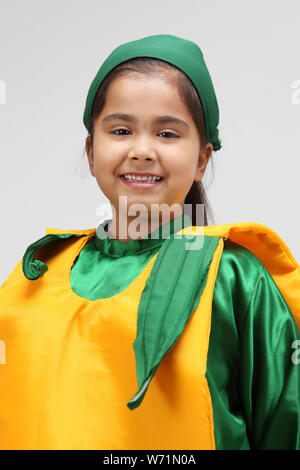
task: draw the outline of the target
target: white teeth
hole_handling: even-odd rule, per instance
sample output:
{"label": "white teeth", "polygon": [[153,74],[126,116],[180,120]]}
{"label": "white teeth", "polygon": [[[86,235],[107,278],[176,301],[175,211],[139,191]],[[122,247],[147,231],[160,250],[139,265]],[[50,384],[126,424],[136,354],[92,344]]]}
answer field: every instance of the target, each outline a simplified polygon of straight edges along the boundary
{"label": "white teeth", "polygon": [[123,177],[129,181],[141,181],[154,182],[161,179],[161,177],[157,176],[140,176],[128,174],[123,175]]}

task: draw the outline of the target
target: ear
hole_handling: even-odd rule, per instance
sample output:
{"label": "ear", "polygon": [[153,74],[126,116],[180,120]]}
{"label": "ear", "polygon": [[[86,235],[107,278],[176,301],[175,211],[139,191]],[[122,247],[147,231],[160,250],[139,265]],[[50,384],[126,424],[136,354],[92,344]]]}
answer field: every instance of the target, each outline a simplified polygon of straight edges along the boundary
{"label": "ear", "polygon": [[90,170],[92,175],[95,177],[94,162],[93,148],[91,138],[89,135],[86,139],[86,141],[85,146],[89,164]]}
{"label": "ear", "polygon": [[194,180],[195,182],[201,181],[205,173],[208,162],[212,154],[213,149],[213,145],[210,143],[208,143],[199,155],[198,164],[195,175]]}

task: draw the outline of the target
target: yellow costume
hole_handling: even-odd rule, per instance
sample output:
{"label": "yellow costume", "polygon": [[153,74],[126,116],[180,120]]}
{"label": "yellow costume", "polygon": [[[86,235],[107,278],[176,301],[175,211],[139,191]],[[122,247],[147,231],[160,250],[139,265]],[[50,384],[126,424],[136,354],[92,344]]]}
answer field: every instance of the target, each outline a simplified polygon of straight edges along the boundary
{"label": "yellow costume", "polygon": [[33,281],[25,278],[21,260],[0,289],[0,312],[1,340],[6,344],[6,363],[0,365],[0,445],[2,449],[215,449],[214,420],[210,393],[205,374],[210,331],[211,309],[214,286],[225,239],[229,238],[252,251],[268,269],[290,308],[299,327],[300,311],[300,279],[299,266],[282,240],[271,230],[261,225],[243,223],[206,227],[187,227],[177,234],[193,235],[216,241],[200,301],[171,350],[167,352],[153,374],[139,381],[140,389],[135,398],[139,396],[152,379],[148,392],[140,405],[133,410],[126,406],[137,390],[134,352],[132,345],[136,337],[139,305],[144,290],[159,253],[154,256],[136,279],[122,292],[109,298],[93,301],[80,297],[73,292],[69,280],[71,268],[76,258],[85,245],[95,234],[95,229],[67,231],[47,228],[47,234],[72,234],[78,236],[46,245],[37,254],[37,259],[45,262],[48,268],[41,277]]}

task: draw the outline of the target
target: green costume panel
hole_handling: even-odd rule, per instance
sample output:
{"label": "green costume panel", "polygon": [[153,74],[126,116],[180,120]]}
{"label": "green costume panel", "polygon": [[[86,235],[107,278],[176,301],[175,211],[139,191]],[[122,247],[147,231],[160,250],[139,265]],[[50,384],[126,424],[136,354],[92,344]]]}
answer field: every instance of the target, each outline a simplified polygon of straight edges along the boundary
{"label": "green costume panel", "polygon": [[[249,250],[229,240],[225,240],[223,253],[221,259],[214,290],[209,348],[207,362],[207,378],[211,394],[213,407],[215,441],[217,449],[300,449],[300,368],[290,360],[293,352],[292,344],[295,339],[300,339],[300,334],[292,314],[276,284],[259,259]],[[107,298],[117,294],[125,289],[145,267],[153,255],[158,251],[164,240],[160,231],[159,239],[132,240],[125,243],[115,239],[94,237],[79,254],[71,270],[70,281],[73,291],[80,296],[94,300],[100,298]],[[171,220],[169,233],[173,233],[174,225]],[[107,223],[102,225],[107,231]]]}

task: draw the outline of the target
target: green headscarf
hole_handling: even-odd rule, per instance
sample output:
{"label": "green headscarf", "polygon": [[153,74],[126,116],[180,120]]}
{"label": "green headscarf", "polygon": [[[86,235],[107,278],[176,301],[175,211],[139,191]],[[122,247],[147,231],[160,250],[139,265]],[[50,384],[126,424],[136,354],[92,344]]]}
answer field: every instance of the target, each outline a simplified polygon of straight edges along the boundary
{"label": "green headscarf", "polygon": [[191,41],[172,35],[162,34],[160,35],[153,35],[129,42],[123,44],[114,49],[101,66],[90,86],[87,97],[83,120],[84,124],[87,129],[91,116],[93,103],[98,89],[106,75],[114,68],[121,63],[130,59],[137,57],[148,57],[160,59],[174,65],[187,75],[193,84],[197,92],[202,104],[205,120],[207,141],[212,143],[215,151],[221,149],[221,143],[218,136],[219,110],[217,101],[212,81],[204,60],[202,52],[197,44]]}

